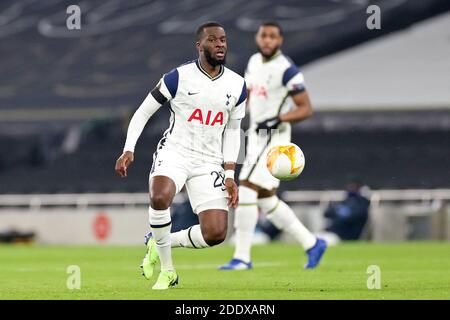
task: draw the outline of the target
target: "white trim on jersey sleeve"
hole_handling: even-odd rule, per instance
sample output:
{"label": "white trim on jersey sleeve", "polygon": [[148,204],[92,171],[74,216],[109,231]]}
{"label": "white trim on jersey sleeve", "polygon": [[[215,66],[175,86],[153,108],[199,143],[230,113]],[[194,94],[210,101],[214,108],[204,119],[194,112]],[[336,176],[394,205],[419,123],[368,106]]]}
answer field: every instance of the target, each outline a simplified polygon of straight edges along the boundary
{"label": "white trim on jersey sleeve", "polygon": [[287,88],[288,92],[301,92],[305,90],[305,80],[303,74],[300,72],[299,72],[294,76],[286,83],[285,87]]}
{"label": "white trim on jersey sleeve", "polygon": [[162,77],[157,87],[163,96],[169,101],[175,97],[178,88],[179,80],[179,73],[177,68],[176,68],[174,69],[173,69]]}
{"label": "white trim on jersey sleeve", "polygon": [[240,94],[235,106],[231,109],[230,114],[230,119],[241,119],[245,117],[245,113],[247,96],[247,90],[246,81],[244,81]]}
{"label": "white trim on jersey sleeve", "polygon": [[172,99],[172,97],[163,80],[163,78],[161,78],[157,86],[158,89],[168,101]]}

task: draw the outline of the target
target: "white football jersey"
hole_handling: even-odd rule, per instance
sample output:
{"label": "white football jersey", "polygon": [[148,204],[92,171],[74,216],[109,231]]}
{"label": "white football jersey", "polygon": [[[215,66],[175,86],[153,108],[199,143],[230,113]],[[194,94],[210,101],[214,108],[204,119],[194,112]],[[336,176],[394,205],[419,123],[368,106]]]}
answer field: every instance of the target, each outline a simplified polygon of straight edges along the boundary
{"label": "white football jersey", "polygon": [[250,92],[249,98],[250,122],[251,126],[269,119],[289,110],[293,105],[290,95],[300,92],[305,91],[304,78],[298,67],[286,56],[279,51],[270,60],[265,60],[259,52],[250,57],[245,74],[245,80]]}
{"label": "white football jersey", "polygon": [[165,98],[169,101],[171,114],[169,127],[165,132],[157,147],[156,153],[162,148],[171,148],[185,156],[187,160],[197,160],[197,162],[222,163],[223,159],[222,147],[223,133],[229,119],[242,119],[245,115],[245,102],[247,95],[245,80],[239,75],[226,67],[222,66],[219,74],[213,78],[202,68],[198,59],[184,64],[164,75],[158,84],[159,90]]}

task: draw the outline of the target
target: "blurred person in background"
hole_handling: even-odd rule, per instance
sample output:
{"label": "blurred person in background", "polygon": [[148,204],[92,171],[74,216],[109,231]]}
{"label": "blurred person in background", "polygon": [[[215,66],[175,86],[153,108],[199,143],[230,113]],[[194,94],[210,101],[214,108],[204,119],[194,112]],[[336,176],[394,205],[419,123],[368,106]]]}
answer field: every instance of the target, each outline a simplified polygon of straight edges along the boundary
{"label": "blurred person in background", "polygon": [[369,215],[369,208],[370,204],[368,187],[364,185],[361,179],[356,176],[349,177],[345,188],[346,190],[346,196],[343,201],[336,203],[331,203],[325,211],[324,216],[328,221],[324,232],[319,233],[318,236],[326,240],[329,245],[334,245],[343,240],[359,240],[368,221]]}
{"label": "blurred person in background", "polygon": [[[324,231],[317,233],[316,236],[325,240],[330,245],[334,245],[343,240],[356,240],[360,239],[367,224],[369,219],[370,191],[368,187],[364,185],[361,179],[356,176],[351,176],[347,178],[346,188],[346,196],[344,200],[340,202],[330,204],[324,212],[324,216],[327,221],[327,226]],[[253,244],[261,244],[277,240],[282,232],[266,217],[260,217],[257,224],[253,238]]]}
{"label": "blurred person in background", "polygon": [[231,260],[218,268],[222,270],[245,270],[252,269],[251,252],[252,241],[258,218],[258,210],[262,211],[275,226],[293,236],[305,252],[308,260],[304,267],[308,269],[315,268],[319,263],[326,248],[326,242],[318,238],[307,229],[297,217],[291,208],[282,200],[276,194],[280,181],[271,175],[266,165],[267,152],[273,146],[291,143],[291,123],[302,121],[311,117],[313,112],[308,93],[305,87],[303,74],[290,58],[282,53],[281,48],[283,41],[283,30],[277,22],[264,22],[259,28],[255,38],[258,52],[250,57],[245,74],[245,78],[249,88],[247,104],[250,114],[250,124],[246,158],[239,176],[240,181],[239,194],[240,201],[236,210],[234,218],[235,236],[235,251]]}

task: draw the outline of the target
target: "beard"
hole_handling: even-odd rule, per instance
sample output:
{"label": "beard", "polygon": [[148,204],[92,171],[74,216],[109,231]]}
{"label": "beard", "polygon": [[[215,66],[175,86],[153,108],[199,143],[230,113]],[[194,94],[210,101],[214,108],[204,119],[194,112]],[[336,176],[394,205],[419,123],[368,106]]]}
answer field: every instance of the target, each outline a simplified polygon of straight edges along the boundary
{"label": "beard", "polygon": [[204,48],[204,54],[206,59],[208,63],[209,64],[213,67],[215,67],[219,65],[224,65],[226,61],[226,52],[223,59],[222,60],[218,60],[213,57],[210,51],[206,48]]}
{"label": "beard", "polygon": [[258,52],[260,52],[262,56],[266,59],[269,59],[273,57],[278,51],[280,47],[281,46],[277,46],[272,52],[269,53],[271,54],[264,54],[260,48],[258,46],[257,48]]}

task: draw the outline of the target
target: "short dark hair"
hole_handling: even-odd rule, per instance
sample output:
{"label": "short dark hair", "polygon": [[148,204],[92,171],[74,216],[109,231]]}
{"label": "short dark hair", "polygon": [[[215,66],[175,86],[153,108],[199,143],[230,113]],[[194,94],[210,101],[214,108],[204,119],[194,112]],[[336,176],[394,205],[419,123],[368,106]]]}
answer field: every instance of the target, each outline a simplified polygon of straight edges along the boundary
{"label": "short dark hair", "polygon": [[204,32],[205,27],[206,28],[213,27],[219,27],[223,28],[223,27],[219,22],[213,21],[209,21],[204,23],[197,28],[196,33],[197,40],[200,40]]}
{"label": "short dark hair", "polygon": [[274,21],[267,21],[263,22],[260,26],[261,27],[265,26],[269,26],[278,28],[280,35],[283,35],[283,30],[281,26],[278,22]]}

